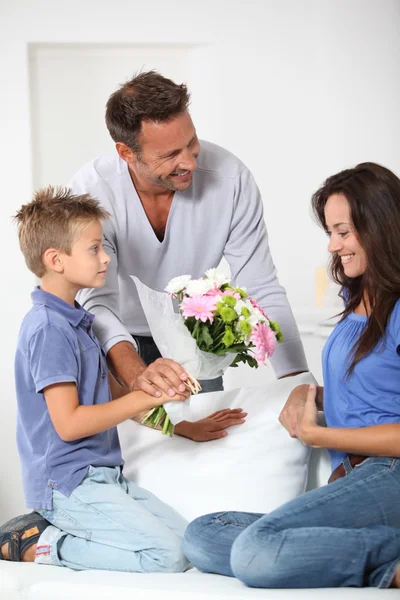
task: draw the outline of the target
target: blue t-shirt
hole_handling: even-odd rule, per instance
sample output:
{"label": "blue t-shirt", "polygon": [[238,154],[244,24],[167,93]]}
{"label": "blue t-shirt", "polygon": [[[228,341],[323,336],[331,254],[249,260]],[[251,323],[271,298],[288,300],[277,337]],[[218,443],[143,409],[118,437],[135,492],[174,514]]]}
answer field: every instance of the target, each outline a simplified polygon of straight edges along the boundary
{"label": "blue t-shirt", "polygon": [[111,400],[105,356],[99,342],[92,331],[93,316],[77,303],[73,307],[58,297],[37,288],[32,294],[33,307],[25,317],[20,330],[15,360],[15,377],[18,407],[17,418],[17,443],[21,461],[23,484],[27,508],[52,509],[52,488],[68,496],[82,480],[90,466],[118,466],[123,464],[117,430],[115,427],[98,434],[70,442],[63,441],[56,432],[50,418],[43,392],[44,388],[55,383],[74,382],[78,389],[79,402],[82,406],[103,404]]}
{"label": "blue t-shirt", "polygon": [[[370,353],[357,363],[350,377],[345,376],[351,361],[351,354],[354,345],[359,338],[367,322],[367,317],[352,313],[336,326],[326,342],[322,355],[324,386],[324,411],[327,426],[335,428],[356,428],[400,421],[400,301],[397,301],[389,320],[384,341],[379,343]],[[334,450],[329,450],[333,470],[346,458],[347,453]]]}

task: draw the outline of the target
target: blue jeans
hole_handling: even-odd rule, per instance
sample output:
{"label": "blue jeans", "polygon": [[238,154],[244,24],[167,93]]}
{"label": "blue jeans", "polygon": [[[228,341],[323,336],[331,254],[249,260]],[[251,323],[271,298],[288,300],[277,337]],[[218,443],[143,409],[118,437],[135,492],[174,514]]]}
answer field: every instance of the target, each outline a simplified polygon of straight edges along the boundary
{"label": "blue jeans", "polygon": [[53,509],[37,511],[52,524],[41,535],[38,542],[35,562],[69,567],[76,570],[97,569],[137,572],[183,572],[189,565],[183,554],[181,547],[182,539],[187,523],[175,510],[163,503],[151,493],[137,486],[122,475],[120,467],[89,467],[89,472],[68,498],[57,490],[53,490]]}
{"label": "blue jeans", "polygon": [[[137,345],[138,352],[143,361],[148,365],[157,359],[162,357],[152,337],[144,336],[140,336],[132,335]],[[204,393],[218,391],[223,391],[223,377],[219,377],[212,380],[200,380],[200,382],[202,389],[200,393]]]}
{"label": "blue jeans", "polygon": [[266,588],[373,587],[386,588],[390,586],[400,561],[400,459],[371,457],[353,469],[346,458],[344,465],[347,475],[333,483],[305,493],[266,515],[236,512],[216,513],[198,518],[189,525],[184,536],[183,550],[188,559],[202,571],[237,577],[248,586]]}

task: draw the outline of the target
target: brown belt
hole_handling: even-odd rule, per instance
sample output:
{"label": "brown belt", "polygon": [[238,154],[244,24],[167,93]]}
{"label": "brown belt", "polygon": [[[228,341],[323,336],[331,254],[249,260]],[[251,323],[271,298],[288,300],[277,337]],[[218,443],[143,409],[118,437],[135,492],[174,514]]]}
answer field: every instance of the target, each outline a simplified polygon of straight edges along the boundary
{"label": "brown belt", "polygon": [[[333,482],[340,478],[344,477],[346,474],[346,472],[342,462],[332,473],[328,480],[328,484]],[[363,456],[351,454],[348,457],[350,464],[353,469],[357,465],[363,462],[368,456]]]}

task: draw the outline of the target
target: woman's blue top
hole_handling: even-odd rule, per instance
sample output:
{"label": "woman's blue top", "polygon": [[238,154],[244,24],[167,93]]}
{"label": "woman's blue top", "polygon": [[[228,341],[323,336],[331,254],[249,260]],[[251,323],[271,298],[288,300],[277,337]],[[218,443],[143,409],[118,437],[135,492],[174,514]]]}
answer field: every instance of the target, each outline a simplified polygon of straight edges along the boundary
{"label": "woman's blue top", "polygon": [[[352,313],[336,326],[325,344],[322,355],[324,386],[324,411],[327,426],[335,428],[356,428],[400,421],[400,301],[397,302],[389,320],[384,339],[366,356],[357,363],[351,375],[347,377],[346,373],[351,361],[352,350],[367,323],[368,317]],[[333,470],[346,458],[347,453],[334,450],[329,450]]]}

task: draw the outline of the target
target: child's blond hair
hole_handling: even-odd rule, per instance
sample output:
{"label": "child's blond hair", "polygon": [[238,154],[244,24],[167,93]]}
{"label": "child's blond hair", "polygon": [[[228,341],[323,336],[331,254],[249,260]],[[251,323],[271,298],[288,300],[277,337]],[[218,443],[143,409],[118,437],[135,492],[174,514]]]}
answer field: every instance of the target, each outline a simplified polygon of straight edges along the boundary
{"label": "child's blond hair", "polygon": [[100,203],[88,194],[76,195],[69,188],[48,186],[37,191],[30,203],[22,206],[13,219],[18,223],[18,232],[20,247],[25,259],[27,266],[37,277],[41,278],[46,273],[42,258],[45,251],[50,248],[56,248],[67,254],[71,253],[72,247],[83,226],[87,225],[94,220],[102,221],[110,216],[108,212],[101,207]]}

